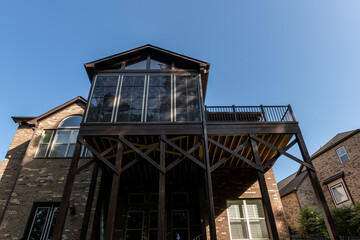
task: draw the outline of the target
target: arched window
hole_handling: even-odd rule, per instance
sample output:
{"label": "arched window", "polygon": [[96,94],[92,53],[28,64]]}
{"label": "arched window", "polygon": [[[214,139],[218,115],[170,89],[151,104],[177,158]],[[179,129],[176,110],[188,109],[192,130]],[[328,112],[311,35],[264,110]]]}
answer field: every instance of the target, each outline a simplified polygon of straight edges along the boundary
{"label": "arched window", "polygon": [[[44,130],[40,142],[36,157],[72,157],[75,147],[79,130],[80,124],[83,116],[70,116],[62,121],[59,125],[57,129],[53,130]],[[89,152],[83,149],[81,156],[91,156]]]}

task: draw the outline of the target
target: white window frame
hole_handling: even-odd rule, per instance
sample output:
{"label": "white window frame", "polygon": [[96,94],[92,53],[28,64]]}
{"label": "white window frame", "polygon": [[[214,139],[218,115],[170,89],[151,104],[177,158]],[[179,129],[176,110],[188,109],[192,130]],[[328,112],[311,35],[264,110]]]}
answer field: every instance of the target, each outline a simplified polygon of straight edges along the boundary
{"label": "white window frame", "polygon": [[[228,200],[227,203],[227,210],[228,222],[230,238],[232,240],[241,240],[232,238],[231,229],[231,223],[229,211],[229,207],[231,204],[232,203],[243,201],[244,205],[244,211],[245,217],[243,218],[238,218],[235,220],[246,220],[247,228],[249,236],[249,238],[242,238],[245,239],[255,239],[253,238],[252,238],[252,234],[250,224],[250,220],[265,220],[266,222],[266,218],[264,217],[262,218],[250,219],[248,213],[247,209],[246,200],[260,200],[262,206],[262,200],[260,199],[239,199],[235,200]],[[267,226],[266,227],[268,236],[269,236],[269,232]],[[258,239],[270,239],[268,238],[255,238]],[[264,212],[264,209],[263,210]]]}
{"label": "white window frame", "polygon": [[[349,155],[348,155],[346,150],[344,146],[341,147],[336,150],[337,156],[338,156],[341,163],[343,164],[349,161],[350,160]],[[341,157],[345,156],[346,155],[348,159],[348,160],[343,162],[341,159]],[[337,152],[341,149],[343,149],[345,153],[340,156],[339,152]]]}
{"label": "white window frame", "polygon": [[[337,205],[348,201],[350,200],[350,199],[348,195],[347,191],[343,183],[344,182],[340,182],[338,183],[337,183],[331,186],[329,186],[330,191],[336,205],[337,203]],[[337,201],[334,191],[335,188],[339,187],[340,186],[341,186],[345,193],[347,199],[339,202]]]}

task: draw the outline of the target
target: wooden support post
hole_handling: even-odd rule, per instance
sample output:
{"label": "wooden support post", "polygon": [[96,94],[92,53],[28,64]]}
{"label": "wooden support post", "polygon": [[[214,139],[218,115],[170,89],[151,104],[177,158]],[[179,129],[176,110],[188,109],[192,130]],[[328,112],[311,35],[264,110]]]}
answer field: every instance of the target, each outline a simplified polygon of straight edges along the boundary
{"label": "wooden support post", "polygon": [[99,167],[97,163],[95,161],[94,165],[91,180],[88,194],[87,201],[85,209],[80,237],[80,240],[86,240],[86,239],[91,212],[96,185],[98,174]]}
{"label": "wooden support post", "polygon": [[120,142],[118,142],[116,157],[115,166],[115,170],[120,174],[113,173],[112,185],[111,190],[109,202],[108,212],[106,224],[105,235],[105,240],[112,240],[113,238],[115,220],[116,212],[117,201],[118,197],[120,182],[120,175],[122,163],[123,144]]}
{"label": "wooden support post", "polygon": [[[264,172],[258,170],[257,172],[260,189],[264,206],[268,222],[268,226],[269,226],[271,234],[271,239],[275,240],[279,239],[279,237],[274,216],[268,191],[264,174]],[[251,138],[250,137],[252,151],[255,162],[257,165],[261,166],[261,160],[259,155],[258,148],[256,141]]]}
{"label": "wooden support post", "polygon": [[79,141],[79,139],[82,137],[78,136],[78,140],[76,144],[72,160],[66,181],[60,205],[59,212],[57,216],[52,237],[52,239],[56,240],[60,240],[61,239],[65,223],[68,210],[69,202],[72,189],[76,173],[81,151],[81,145]]}
{"label": "wooden support post", "polygon": [[199,202],[200,216],[201,236],[201,239],[205,240],[206,238],[207,240],[206,234],[207,236],[206,232],[205,213],[205,208],[204,210],[205,203],[203,187],[203,178],[199,177],[197,181],[198,199]]}
{"label": "wooden support post", "polygon": [[[165,240],[166,238],[166,229],[165,225],[166,219],[166,210],[165,212],[166,195],[165,189],[166,185],[165,182],[166,178],[165,173],[159,171],[159,193],[158,214],[158,240]],[[160,141],[160,166],[165,169],[166,162],[165,155],[165,142],[161,140]]]}
{"label": "wooden support post", "polygon": [[202,129],[204,154],[205,172],[206,191],[208,203],[209,215],[208,213],[209,218],[210,238],[212,240],[216,240],[217,238],[216,233],[215,214],[212,183],[211,174],[211,167],[209,153],[208,145],[207,124],[207,115],[205,111],[206,107],[204,104],[204,99],[202,82],[200,78],[199,80],[200,92],[200,97],[202,114]]}
{"label": "wooden support post", "polygon": [[[321,208],[327,228],[330,237],[334,240],[338,240],[340,239],[335,225],[328,206],[322,190],[322,188],[320,184],[315,171],[310,168],[306,166],[309,176],[311,182],[317,199],[319,204],[320,204]],[[297,132],[299,133],[296,133],[296,138],[304,161],[312,166],[312,162],[306,146],[302,135],[301,132]]]}

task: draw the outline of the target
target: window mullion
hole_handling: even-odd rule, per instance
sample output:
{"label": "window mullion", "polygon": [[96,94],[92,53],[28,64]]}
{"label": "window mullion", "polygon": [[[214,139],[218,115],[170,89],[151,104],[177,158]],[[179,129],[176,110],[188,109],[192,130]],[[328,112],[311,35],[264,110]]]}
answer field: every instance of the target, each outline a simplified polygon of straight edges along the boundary
{"label": "window mullion", "polygon": [[147,115],[148,101],[149,85],[149,81],[150,75],[148,74],[146,74],[145,77],[144,89],[144,93],[142,94],[144,94],[143,105],[144,105],[143,110],[142,122],[146,122],[147,120]]}
{"label": "window mullion", "polygon": [[69,148],[71,144],[71,141],[73,133],[74,130],[70,130],[70,134],[67,145],[64,156],[62,157],[66,157],[68,153]]}
{"label": "window mullion", "polygon": [[53,147],[54,141],[55,138],[57,133],[57,129],[55,130],[53,130],[52,135],[50,139],[50,141],[47,148],[45,155],[45,157],[49,157],[51,151]]}
{"label": "window mullion", "polygon": [[115,96],[113,109],[112,113],[111,122],[116,122],[116,121],[118,110],[120,100],[120,96],[122,84],[122,79],[123,75],[119,75],[117,84]]}
{"label": "window mullion", "polygon": [[51,226],[52,219],[54,214],[54,206],[51,206],[49,210],[48,218],[45,223],[44,226],[42,237],[43,240],[47,240]]}
{"label": "window mullion", "polygon": [[249,218],[247,208],[246,200],[243,200],[244,206],[245,216],[247,223],[247,225],[249,233],[249,239],[252,239],[252,235],[251,231]]}

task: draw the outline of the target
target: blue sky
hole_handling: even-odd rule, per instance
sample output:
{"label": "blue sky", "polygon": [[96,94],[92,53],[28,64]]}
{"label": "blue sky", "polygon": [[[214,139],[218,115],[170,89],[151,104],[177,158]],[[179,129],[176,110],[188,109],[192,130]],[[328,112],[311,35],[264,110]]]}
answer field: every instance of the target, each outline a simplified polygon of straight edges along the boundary
{"label": "blue sky", "polygon": [[[37,116],[79,95],[87,97],[90,85],[83,66],[84,63],[137,47],[148,43],[211,63],[206,105],[284,105],[291,104],[302,131],[310,153],[314,152],[337,133],[359,128],[360,76],[360,1],[305,0],[301,1],[279,0],[187,1],[39,1],[0,1],[0,79],[2,86],[0,90],[0,159],[4,157],[17,127],[9,116]],[[275,173],[278,181],[297,170],[298,165],[291,160],[284,158],[275,163]]]}

